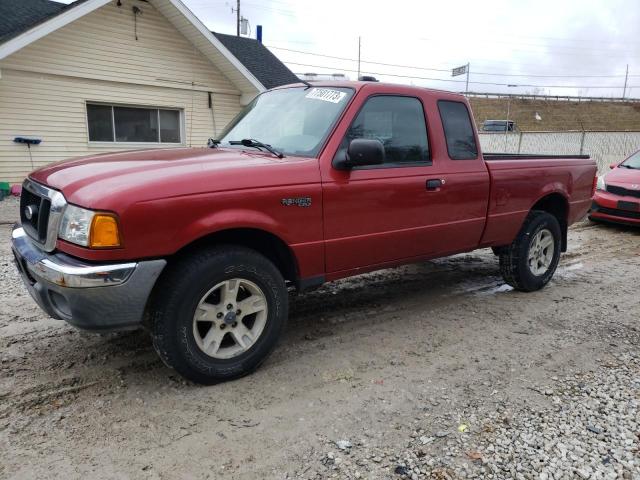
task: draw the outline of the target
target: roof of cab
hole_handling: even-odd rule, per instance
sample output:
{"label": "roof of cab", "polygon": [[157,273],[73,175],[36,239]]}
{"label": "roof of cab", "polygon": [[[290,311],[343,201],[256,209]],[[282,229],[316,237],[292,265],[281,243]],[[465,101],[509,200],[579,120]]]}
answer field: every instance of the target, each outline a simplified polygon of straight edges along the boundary
{"label": "roof of cab", "polygon": [[[355,90],[359,90],[364,87],[373,85],[403,89],[408,91],[415,90],[426,91],[441,94],[452,95],[464,98],[467,98],[461,93],[439,89],[410,85],[392,83],[388,82],[364,81],[347,81],[323,80],[321,81],[309,81],[310,87],[329,88],[327,87],[344,88],[354,88]],[[280,86],[272,89],[277,89],[309,86],[302,82],[298,82]]]}

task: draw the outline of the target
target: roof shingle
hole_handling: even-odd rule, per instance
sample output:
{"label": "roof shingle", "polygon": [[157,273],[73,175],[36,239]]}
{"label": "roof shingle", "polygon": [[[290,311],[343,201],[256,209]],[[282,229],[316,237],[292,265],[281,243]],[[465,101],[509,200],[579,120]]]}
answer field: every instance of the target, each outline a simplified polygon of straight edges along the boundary
{"label": "roof shingle", "polygon": [[297,76],[290,70],[270,51],[261,43],[254,39],[212,32],[221,42],[253,75],[268,89],[283,85],[300,82]]}
{"label": "roof shingle", "polygon": [[68,5],[54,1],[48,0],[0,0],[0,43],[2,43],[59,14],[66,10],[86,1],[87,0],[80,0]]}
{"label": "roof shingle", "polygon": [[[297,76],[290,70],[270,51],[261,43],[254,39],[212,32],[221,43],[268,89],[283,85],[300,82]],[[0,0],[0,44],[5,42],[77,5],[83,3],[88,0],[77,0],[69,5],[50,0]]]}

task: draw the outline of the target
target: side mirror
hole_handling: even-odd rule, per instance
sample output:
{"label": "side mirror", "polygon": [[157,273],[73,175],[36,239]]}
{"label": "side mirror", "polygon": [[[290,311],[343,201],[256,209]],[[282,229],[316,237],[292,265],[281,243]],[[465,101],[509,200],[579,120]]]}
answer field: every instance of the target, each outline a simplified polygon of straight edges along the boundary
{"label": "side mirror", "polygon": [[613,169],[617,167],[617,164],[615,163],[611,164],[609,166],[610,169]]}
{"label": "side mirror", "polygon": [[385,150],[383,145],[379,140],[359,138],[351,141],[348,147],[345,158],[335,163],[335,168],[346,170],[356,167],[376,165],[383,164],[385,159]]}

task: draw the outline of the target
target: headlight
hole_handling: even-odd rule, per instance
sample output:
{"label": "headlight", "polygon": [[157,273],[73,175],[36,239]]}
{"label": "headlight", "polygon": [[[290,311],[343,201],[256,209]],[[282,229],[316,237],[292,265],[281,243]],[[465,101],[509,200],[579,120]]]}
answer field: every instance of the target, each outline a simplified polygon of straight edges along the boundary
{"label": "headlight", "polygon": [[72,205],[67,205],[61,223],[59,233],[59,238],[83,246],[89,246],[89,241],[90,228],[95,212]]}
{"label": "headlight", "polygon": [[119,247],[121,243],[117,220],[114,215],[107,213],[96,212],[72,205],[67,205],[61,222],[58,236],[62,239],[75,244],[87,247],[96,248],[108,248]]}
{"label": "headlight", "polygon": [[605,177],[604,175],[598,177],[596,189],[605,191],[606,190],[606,186]]}

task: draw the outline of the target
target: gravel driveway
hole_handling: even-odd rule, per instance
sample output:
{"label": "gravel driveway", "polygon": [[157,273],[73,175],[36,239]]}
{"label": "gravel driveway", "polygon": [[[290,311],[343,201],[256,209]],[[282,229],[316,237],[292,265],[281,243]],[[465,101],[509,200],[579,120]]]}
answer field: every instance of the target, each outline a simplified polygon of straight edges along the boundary
{"label": "gravel driveway", "polygon": [[289,329],[277,350],[257,373],[243,379],[209,388],[187,384],[159,361],[145,332],[98,335],[84,333],[45,317],[26,293],[12,264],[8,236],[18,203],[10,198],[0,204],[0,374],[0,478],[130,478],[135,479],[347,478],[640,479],[640,230],[583,223],[569,230],[569,248],[552,283],[542,291],[527,294],[511,291],[500,279],[496,258],[486,250],[345,280],[293,299]]}

